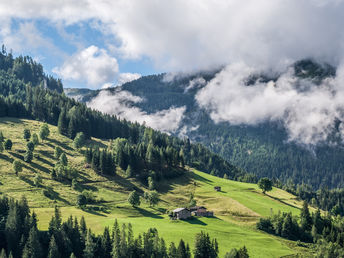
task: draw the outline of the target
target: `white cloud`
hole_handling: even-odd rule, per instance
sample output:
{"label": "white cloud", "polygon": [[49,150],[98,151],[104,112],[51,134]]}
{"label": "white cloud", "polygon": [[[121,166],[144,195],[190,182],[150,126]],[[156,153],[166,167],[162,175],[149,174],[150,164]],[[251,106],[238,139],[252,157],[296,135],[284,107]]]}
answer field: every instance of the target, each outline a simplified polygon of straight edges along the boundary
{"label": "white cloud", "polygon": [[139,79],[141,76],[140,74],[136,73],[123,73],[119,74],[118,80],[118,84],[121,85],[125,83]]}
{"label": "white cloud", "polygon": [[[316,85],[309,81],[300,79],[294,77],[292,69],[287,70],[276,82],[260,83],[259,82],[252,86],[246,86],[244,82],[247,77],[258,70],[241,63],[228,66],[222,71],[200,91],[196,94],[196,99],[201,107],[208,109],[212,118],[215,122],[220,122],[227,121],[232,124],[245,124],[254,125],[268,120],[273,121],[282,121],[288,133],[290,140],[299,142],[305,144],[315,144],[325,141],[333,131],[338,120],[344,121],[344,69],[340,68],[337,72],[337,77],[325,80],[321,85]],[[339,135],[344,141],[344,131]]]}
{"label": "white cloud", "polygon": [[286,63],[306,57],[314,57],[334,63],[338,63],[342,57],[343,50],[344,36],[342,15],[344,11],[344,2],[340,0],[273,0],[249,0],[245,1],[235,0],[190,0],[186,2],[181,0],[165,1],[149,0],[145,1],[137,0],[99,1],[91,0],[71,1],[65,0],[57,2],[52,0],[41,1],[37,0],[14,0],[10,2],[0,0],[0,17],[7,18],[42,19],[57,23],[61,22],[67,25],[83,22],[96,24],[95,28],[116,41],[116,48],[127,58],[138,58],[146,56],[154,60],[161,69],[180,71],[201,69],[243,61],[251,66],[270,67],[280,67],[284,68]]}
{"label": "white cloud", "polygon": [[137,103],[144,101],[142,98],[131,94],[130,92],[124,91],[117,91],[114,95],[108,91],[104,90],[99,93],[97,97],[91,100],[87,105],[90,107],[106,113],[115,115],[127,120],[134,122],[144,123],[148,126],[153,128],[167,133],[174,132],[178,129],[181,122],[184,116],[185,107],[180,107],[176,108],[172,107],[170,109],[159,111],[153,114],[149,114],[143,111],[139,108],[131,105]]}
{"label": "white cloud", "polygon": [[85,81],[88,86],[96,88],[110,82],[114,81],[118,73],[118,64],[116,59],[108,55],[106,50],[97,47],[93,45],[89,47],[80,51],[67,59],[61,67],[57,67],[53,69],[53,72],[59,75],[64,79],[69,80]]}

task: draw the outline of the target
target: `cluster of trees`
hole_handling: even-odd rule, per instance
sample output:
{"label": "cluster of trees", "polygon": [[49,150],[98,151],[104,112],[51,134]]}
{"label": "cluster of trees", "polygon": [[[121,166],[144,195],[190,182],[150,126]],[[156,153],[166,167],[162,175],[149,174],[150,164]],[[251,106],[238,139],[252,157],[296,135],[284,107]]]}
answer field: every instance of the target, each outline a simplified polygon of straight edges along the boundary
{"label": "cluster of trees", "polygon": [[[34,212],[32,214],[24,197],[19,201],[15,201],[6,197],[0,197],[0,257],[21,257],[26,258],[33,257],[37,258],[44,257],[52,258],[67,257],[81,257],[88,258],[97,257],[103,258],[147,257],[176,258],[190,258],[192,252],[195,258],[214,258],[218,257],[218,245],[216,239],[211,239],[207,233],[202,232],[196,235],[193,252],[188,245],[181,239],[178,245],[171,242],[168,246],[162,237],[160,237],[156,229],[150,229],[146,232],[135,237],[133,231],[131,224],[120,226],[116,219],[111,231],[107,226],[101,235],[96,235],[87,227],[84,217],[79,220],[71,216],[63,223],[60,211],[56,206],[54,215],[51,219],[47,231],[40,231],[37,227],[37,218]],[[238,254],[238,250],[231,250],[226,257],[247,257],[249,256],[228,256],[231,254]]]}
{"label": "cluster of trees", "polygon": [[307,202],[304,202],[299,218],[294,216],[290,213],[282,213],[274,214],[267,218],[261,218],[257,225],[258,229],[292,240],[300,240],[306,242],[310,242],[319,243],[320,246],[322,242],[330,243],[335,243],[338,249],[344,250],[344,219],[341,217],[334,217],[329,214],[323,216],[319,209],[311,215],[308,208]]}
{"label": "cluster of trees", "polygon": [[299,197],[300,199],[305,200],[313,206],[317,207],[323,210],[328,211],[335,216],[337,215],[344,216],[344,188],[331,189],[327,188],[322,188],[315,191],[310,185],[302,184],[295,185],[290,181],[288,181],[287,184],[275,183],[278,187],[283,189]]}
{"label": "cluster of trees", "polygon": [[[82,132],[85,139],[92,137],[107,139],[111,139],[122,138],[135,145],[142,143],[146,144],[147,149],[152,142],[152,154],[153,161],[155,152],[160,152],[161,149],[171,152],[174,157],[173,159],[167,159],[166,162],[181,162],[180,160],[176,161],[180,153],[183,153],[183,162],[188,165],[218,176],[222,176],[226,173],[230,179],[244,178],[246,174],[245,172],[232,165],[200,144],[191,144],[189,140],[184,140],[173,137],[145,127],[136,123],[130,123],[124,120],[121,120],[114,116],[104,114],[86,107],[86,105],[75,101],[56,91],[52,91],[45,87],[32,81],[28,82],[25,80],[19,79],[7,69],[0,70],[0,118],[5,116],[34,119],[46,122],[50,124],[57,125],[60,133],[74,139],[78,132]],[[5,58],[10,58],[7,54]]]}
{"label": "cluster of trees", "polygon": [[63,88],[61,80],[57,79],[57,80],[51,76],[47,76],[43,71],[42,65],[34,61],[31,57],[27,56],[20,56],[16,58],[13,57],[12,53],[7,53],[6,49],[3,44],[0,54],[0,70],[4,70],[9,74],[20,80],[21,80],[25,83],[30,83],[33,85],[39,85],[61,93],[63,92]]}

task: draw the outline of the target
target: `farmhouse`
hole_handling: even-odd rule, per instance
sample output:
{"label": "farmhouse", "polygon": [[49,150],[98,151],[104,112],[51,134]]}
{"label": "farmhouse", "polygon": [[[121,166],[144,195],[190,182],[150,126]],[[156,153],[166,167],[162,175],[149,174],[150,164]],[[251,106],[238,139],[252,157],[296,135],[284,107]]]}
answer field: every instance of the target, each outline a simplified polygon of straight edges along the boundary
{"label": "farmhouse", "polygon": [[173,217],[177,219],[187,219],[191,217],[191,211],[186,208],[178,208],[174,210],[173,211]]}
{"label": "farmhouse", "polygon": [[197,206],[190,208],[190,210],[192,214],[192,215],[196,216],[207,217],[213,217],[214,215],[215,214],[211,211],[207,211],[207,208],[203,206]]}
{"label": "farmhouse", "polygon": [[215,185],[214,190],[220,192],[221,191],[221,187],[220,186],[216,186]]}

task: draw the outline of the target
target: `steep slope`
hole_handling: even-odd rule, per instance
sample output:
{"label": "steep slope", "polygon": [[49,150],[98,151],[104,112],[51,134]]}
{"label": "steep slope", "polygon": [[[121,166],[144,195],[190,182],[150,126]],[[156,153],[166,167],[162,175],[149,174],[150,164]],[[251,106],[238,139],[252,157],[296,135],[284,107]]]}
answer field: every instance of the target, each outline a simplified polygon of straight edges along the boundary
{"label": "steep slope", "polygon": [[[128,193],[134,189],[142,193],[147,190],[146,186],[135,179],[127,179],[123,177],[124,173],[118,167],[117,176],[103,176],[96,173],[90,168],[86,167],[83,155],[73,147],[71,140],[58,134],[56,126],[48,126],[51,133],[47,140],[40,142],[34,151],[34,158],[32,163],[25,163],[23,170],[17,177],[11,167],[11,160],[16,159],[21,160],[23,156],[22,151],[27,143],[23,138],[23,132],[24,128],[30,129],[32,133],[37,132],[42,123],[37,121],[8,118],[1,118],[0,123],[0,129],[6,138],[10,138],[13,142],[13,147],[11,151],[4,151],[0,156],[0,193],[17,199],[24,195],[28,200],[29,204],[37,214],[40,228],[47,229],[55,204],[60,205],[64,220],[70,215],[81,217],[85,216],[88,225],[96,232],[101,232],[104,226],[112,226],[116,217],[120,222],[131,223],[135,229],[135,233],[143,232],[150,227],[156,227],[166,240],[178,242],[181,237],[192,245],[196,233],[205,230],[218,239],[220,248],[220,256],[233,247],[240,247],[245,243],[252,257],[277,257],[307,250],[296,246],[293,242],[284,240],[256,230],[254,224],[262,216],[268,216],[271,212],[284,211],[298,215],[301,204],[294,196],[276,188],[267,195],[262,194],[257,185],[237,182],[216,177],[191,169],[184,176],[159,182],[157,189],[161,200],[156,207],[151,207],[143,201],[139,208],[133,208],[127,202]],[[215,218],[199,218],[188,221],[169,221],[167,211],[188,205],[190,193],[192,194],[199,205],[203,205],[215,212]],[[76,178],[79,186],[75,188],[67,181],[59,181],[52,179],[50,173],[57,160],[54,157],[54,148],[59,145],[67,155],[69,165],[78,171]],[[88,190],[96,201],[82,210],[76,206],[77,197],[84,190]],[[109,142],[93,138],[87,145],[103,147],[108,146]],[[40,175],[42,179],[40,186],[34,184],[36,175]],[[48,189],[53,194],[48,197],[43,194],[44,189]],[[222,186],[222,192],[215,192],[213,186]]]}
{"label": "steep slope", "polygon": [[[86,101],[93,101],[92,107],[104,110],[104,103],[108,106],[114,105],[114,109],[105,109],[109,113],[121,115],[129,119],[136,119],[125,115],[125,111],[133,107],[137,108],[151,115],[171,108],[186,107],[183,117],[178,129],[170,132],[176,135],[187,136],[193,141],[203,143],[214,152],[219,154],[233,164],[243,168],[247,171],[253,173],[259,177],[267,176],[271,178],[275,177],[286,183],[289,179],[296,183],[307,183],[315,188],[328,187],[332,188],[344,186],[343,167],[344,150],[341,141],[337,139],[336,132],[333,132],[327,142],[306,146],[294,141],[289,141],[287,133],[281,122],[266,122],[255,125],[234,125],[224,122],[214,123],[207,111],[199,107],[195,98],[197,92],[205,86],[215,75],[217,71],[209,73],[203,73],[168,79],[168,76],[163,74],[159,75],[146,76],[113,89],[106,90],[107,94],[92,97],[96,92],[87,94],[87,98],[79,100]],[[325,79],[335,76],[335,70],[332,66],[318,64],[310,60],[303,60],[293,65],[294,77],[310,81],[316,85]],[[128,98],[128,104],[121,114],[117,109],[118,104],[113,96],[117,96],[124,92],[128,92],[134,96],[142,99],[138,101],[133,101],[133,97]],[[246,82],[249,87],[257,81],[277,81],[278,75],[271,76],[263,75],[252,75]],[[81,90],[73,89],[73,96],[83,94]],[[96,103],[98,101],[108,98],[107,102]],[[341,125],[339,120],[336,131]]]}

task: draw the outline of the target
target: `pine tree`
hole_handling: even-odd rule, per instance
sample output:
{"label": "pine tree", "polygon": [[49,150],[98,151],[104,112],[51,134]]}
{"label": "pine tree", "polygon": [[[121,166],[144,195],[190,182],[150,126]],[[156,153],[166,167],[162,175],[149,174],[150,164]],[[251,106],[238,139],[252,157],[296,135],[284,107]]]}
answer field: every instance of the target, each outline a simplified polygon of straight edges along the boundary
{"label": "pine tree", "polygon": [[218,247],[216,239],[213,239],[211,242],[208,233],[204,233],[202,230],[201,233],[197,234],[196,236],[194,253],[194,257],[197,258],[216,258],[218,255]]}
{"label": "pine tree", "polygon": [[133,191],[129,194],[128,201],[133,207],[136,207],[140,205],[140,197],[136,191],[135,189],[134,191]]}
{"label": "pine tree", "polygon": [[79,132],[75,137],[73,143],[74,147],[79,150],[85,143],[85,136],[83,132]]}
{"label": "pine tree", "polygon": [[67,157],[65,153],[63,153],[60,155],[60,159],[59,159],[61,164],[64,166],[67,166],[68,165],[68,161]]}
{"label": "pine tree", "polygon": [[49,127],[47,123],[43,123],[45,124],[42,124],[40,128],[39,135],[42,141],[46,139],[47,139],[48,135],[49,137],[50,132]]}
{"label": "pine tree", "polygon": [[3,143],[5,139],[3,135],[2,131],[0,131],[0,142]]}
{"label": "pine tree", "polygon": [[37,146],[39,143],[39,139],[37,134],[35,133],[34,132],[31,138],[32,143],[33,141],[34,146]]}
{"label": "pine tree", "polygon": [[4,145],[5,149],[7,150],[11,150],[12,149],[12,145],[13,145],[11,140],[10,139],[6,139]]}
{"label": "pine tree", "polygon": [[177,249],[174,243],[172,242],[171,241],[168,252],[168,257],[171,258],[178,258],[179,256],[177,254]]}
{"label": "pine tree", "polygon": [[[5,249],[2,249],[0,253],[0,258],[7,258],[6,252]],[[1,133],[1,132],[0,131],[0,133]]]}
{"label": "pine tree", "polygon": [[186,246],[184,241],[181,239],[178,246],[177,253],[177,257],[180,258],[190,258],[191,256],[190,250],[189,250],[188,246]]}
{"label": "pine tree", "polygon": [[59,251],[58,248],[54,235],[52,235],[50,239],[48,253],[48,258],[56,258],[60,257]]}
{"label": "pine tree", "polygon": [[13,169],[16,175],[18,175],[18,173],[22,171],[22,163],[18,160],[14,160],[12,164]]}
{"label": "pine tree", "polygon": [[312,227],[312,219],[308,208],[308,204],[305,200],[303,203],[303,207],[302,207],[300,216],[301,222],[300,220],[301,229],[305,231],[310,231]]}
{"label": "pine tree", "polygon": [[33,154],[32,151],[28,150],[26,150],[24,157],[24,161],[28,163],[32,163],[31,162],[33,158]]}
{"label": "pine tree", "polygon": [[90,228],[87,232],[87,233],[85,241],[85,247],[83,255],[83,257],[88,258],[92,258],[94,257],[95,247],[96,249],[96,244],[94,243],[92,234]]}
{"label": "pine tree", "polygon": [[58,146],[56,146],[54,150],[54,157],[57,159],[59,159],[61,155],[63,152],[63,150]]}
{"label": "pine tree", "polygon": [[131,165],[128,165],[127,169],[126,170],[126,177],[129,178],[133,176],[133,173]]}
{"label": "pine tree", "polygon": [[42,252],[41,247],[41,245],[39,241],[38,232],[37,228],[33,227],[30,230],[28,239],[27,240],[24,249],[22,257],[25,258],[36,258],[41,257]]}
{"label": "pine tree", "polygon": [[68,123],[66,113],[65,107],[64,109],[63,107],[59,115],[58,122],[58,130],[60,134],[67,136],[68,134]]}
{"label": "pine tree", "polygon": [[23,137],[26,141],[30,141],[29,140],[31,136],[31,133],[29,129],[25,128],[23,132]]}
{"label": "pine tree", "polygon": [[105,258],[111,258],[112,245],[111,240],[110,234],[109,232],[109,228],[107,227],[105,227],[103,234],[101,237],[101,246],[102,256]]}

